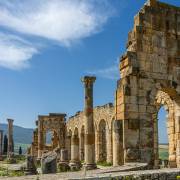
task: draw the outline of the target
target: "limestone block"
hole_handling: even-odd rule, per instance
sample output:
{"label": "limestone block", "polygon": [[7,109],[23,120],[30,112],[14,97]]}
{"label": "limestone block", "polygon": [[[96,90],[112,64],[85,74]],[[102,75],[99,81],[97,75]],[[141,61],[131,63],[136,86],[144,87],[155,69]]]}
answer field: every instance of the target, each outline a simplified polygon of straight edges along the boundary
{"label": "limestone block", "polygon": [[125,119],[138,119],[139,115],[139,113],[138,112],[134,112],[128,111],[130,112],[124,112],[125,116]]}
{"label": "limestone block", "polygon": [[125,110],[129,112],[138,112],[138,105],[136,104],[125,104]]}
{"label": "limestone block", "polygon": [[43,154],[42,157],[41,162],[41,166],[42,174],[46,174],[55,173],[57,172],[57,154],[54,152],[48,152],[50,153]]}
{"label": "limestone block", "polygon": [[143,148],[145,149],[141,149],[141,162],[146,162],[150,164],[151,164],[153,155],[153,148]]}
{"label": "limestone block", "polygon": [[147,112],[150,113],[155,113],[157,111],[155,106],[149,106],[148,104],[147,108]]}
{"label": "limestone block", "polygon": [[139,112],[141,113],[145,113],[146,111],[146,106],[144,105],[139,105]]}
{"label": "limestone block", "polygon": [[126,162],[130,161],[131,162],[135,161],[139,161],[140,157],[140,153],[139,149],[128,148],[126,151]]}
{"label": "limestone block", "polygon": [[138,104],[141,105],[147,105],[147,101],[146,97],[140,96],[139,96],[138,100]]}
{"label": "limestone block", "polygon": [[29,155],[28,155],[26,160],[26,164],[25,173],[27,175],[32,175],[37,174],[37,172],[35,162],[35,158],[33,156]]}

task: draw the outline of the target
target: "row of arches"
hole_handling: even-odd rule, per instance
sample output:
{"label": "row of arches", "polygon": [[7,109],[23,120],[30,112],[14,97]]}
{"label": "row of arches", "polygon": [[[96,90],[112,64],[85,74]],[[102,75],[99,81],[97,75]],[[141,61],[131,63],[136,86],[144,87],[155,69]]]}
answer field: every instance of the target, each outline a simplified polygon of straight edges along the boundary
{"label": "row of arches", "polygon": [[[108,156],[110,156],[111,153],[112,155],[112,148],[107,146],[112,143],[109,142],[110,141],[112,142],[112,134],[110,134],[108,133],[112,131],[109,131],[108,126],[105,120],[104,119],[100,120],[100,121],[96,131],[95,132],[95,140],[96,162],[107,162],[112,163],[112,159],[110,160]],[[71,129],[69,129],[67,137],[67,143],[66,145],[68,150],[69,156],[69,160],[74,161],[74,160],[79,161],[84,161],[85,147],[85,130],[84,125],[83,125],[80,130],[76,127],[75,127],[73,132]],[[108,137],[109,136],[111,137],[109,140]],[[74,153],[76,157],[75,159],[74,157]],[[107,151],[109,150],[110,152]]]}
{"label": "row of arches", "polygon": [[[178,164],[178,160],[177,152],[178,148],[176,130],[179,126],[177,119],[179,116],[176,117],[174,111],[175,109],[173,101],[168,94],[160,90],[156,95],[154,107],[152,114],[151,112],[152,117],[150,119],[150,124],[146,123],[147,126],[152,129],[152,133],[150,137],[149,136],[149,141],[152,142],[151,147],[153,152],[151,157],[153,162],[153,167],[159,167],[159,145],[162,141],[160,143],[160,132],[162,135],[162,123],[164,124],[163,136],[167,133],[167,139],[169,143],[168,150],[168,155],[167,159],[169,159],[170,167],[174,167]],[[113,123],[115,122],[112,118],[110,123],[104,119],[98,120],[96,119],[95,126],[95,156],[96,162],[101,162],[114,163],[114,159],[119,157],[124,158],[123,152],[121,151],[126,151],[126,144],[124,144],[123,133],[123,126]],[[67,139],[66,142],[67,142],[66,146],[68,150],[69,154],[69,160],[73,161],[84,161],[85,147],[85,129],[83,124],[81,127],[76,127],[72,129],[73,126],[69,126]],[[161,108],[164,107],[164,113],[166,112],[167,115],[160,124],[158,120],[158,115]],[[115,135],[116,131],[120,132],[119,140]],[[119,143],[119,146],[121,146],[121,149],[115,149],[116,146],[113,145]],[[145,159],[143,162],[147,162]],[[139,137],[142,139],[144,137]],[[127,127],[130,128],[132,127]],[[118,128],[116,129],[113,128]]]}

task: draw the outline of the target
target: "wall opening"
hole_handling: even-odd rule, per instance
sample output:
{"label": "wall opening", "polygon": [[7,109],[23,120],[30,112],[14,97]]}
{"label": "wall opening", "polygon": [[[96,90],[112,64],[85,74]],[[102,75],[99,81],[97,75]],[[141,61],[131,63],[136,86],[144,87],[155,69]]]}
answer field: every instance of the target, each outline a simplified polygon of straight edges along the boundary
{"label": "wall opening", "polygon": [[52,145],[53,133],[51,131],[47,131],[44,138],[45,138],[45,142],[46,146],[51,146]]}
{"label": "wall opening", "polygon": [[168,144],[169,146],[168,140],[167,125],[168,125],[167,122],[167,116],[168,114],[164,107],[162,106],[159,111],[158,114],[158,134],[159,150],[159,159],[162,160],[167,160],[169,159]]}

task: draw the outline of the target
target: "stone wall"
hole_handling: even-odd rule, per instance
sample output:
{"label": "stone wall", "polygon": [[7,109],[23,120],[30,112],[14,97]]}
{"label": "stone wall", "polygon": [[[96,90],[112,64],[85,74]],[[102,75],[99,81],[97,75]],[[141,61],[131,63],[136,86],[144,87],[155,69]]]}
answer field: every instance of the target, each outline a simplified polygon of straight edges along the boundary
{"label": "stone wall", "polygon": [[[110,103],[103,106],[99,106],[94,108],[94,112],[93,113],[94,117],[95,135],[95,147],[96,161],[99,161],[100,159],[101,153],[102,155],[101,151],[105,148],[107,149],[107,154],[106,161],[113,163],[112,162],[112,123],[114,119],[114,108],[113,104]],[[78,129],[78,132],[80,141],[79,146],[80,146],[80,150],[83,149],[84,143],[81,143],[84,131],[84,113],[82,112],[77,112],[75,116],[70,117],[66,124],[67,132],[66,146],[69,150],[70,153],[70,146],[68,138],[74,133],[75,129]],[[101,136],[100,128],[100,124],[102,121],[105,122],[106,140],[106,144],[102,145],[101,142],[100,136]],[[80,151],[80,157],[81,155],[82,151],[81,153]],[[82,160],[84,159],[79,158]]]}
{"label": "stone wall", "polygon": [[123,143],[121,149],[124,149],[124,156],[125,162],[134,162],[132,161],[146,162],[151,166],[158,166],[158,130],[157,115],[160,107],[164,105],[168,113],[167,124],[169,144],[169,159],[171,167],[180,167],[180,102],[180,8],[169,5],[153,0],[149,0],[135,17],[134,20],[134,26],[131,32],[129,32],[127,46],[127,52],[122,57],[120,63],[120,70],[121,78],[118,82],[115,104],[116,104],[116,119],[122,122],[123,126]]}

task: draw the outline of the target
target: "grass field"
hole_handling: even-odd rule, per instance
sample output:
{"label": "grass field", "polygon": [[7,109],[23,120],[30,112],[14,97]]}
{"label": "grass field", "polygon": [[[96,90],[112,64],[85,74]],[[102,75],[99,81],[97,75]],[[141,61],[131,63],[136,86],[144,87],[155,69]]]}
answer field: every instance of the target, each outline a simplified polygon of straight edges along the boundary
{"label": "grass field", "polygon": [[159,145],[159,159],[166,160],[168,160],[169,153],[168,152],[168,145],[166,145],[162,144],[164,145]]}
{"label": "grass field", "polygon": [[29,144],[15,143],[15,145],[14,149],[15,153],[17,153],[18,155],[19,151],[19,150],[20,145],[22,149],[22,153],[25,154],[27,150],[27,148],[31,145]]}

